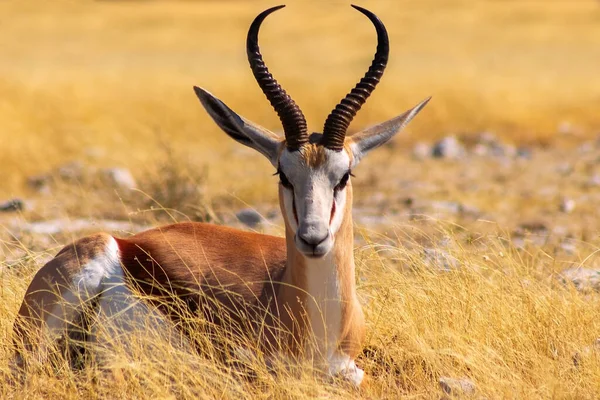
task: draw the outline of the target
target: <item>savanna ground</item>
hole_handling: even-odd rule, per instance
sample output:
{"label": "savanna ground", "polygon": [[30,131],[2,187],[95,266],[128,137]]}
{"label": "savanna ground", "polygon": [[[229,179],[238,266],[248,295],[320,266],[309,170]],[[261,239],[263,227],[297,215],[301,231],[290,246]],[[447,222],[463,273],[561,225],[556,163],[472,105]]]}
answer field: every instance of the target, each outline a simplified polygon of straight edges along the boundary
{"label": "savanna ground", "polygon": [[[591,285],[571,283],[562,273],[571,268],[600,269],[600,144],[597,137],[600,130],[600,4],[596,1],[389,1],[363,2],[387,24],[391,39],[391,61],[381,84],[351,126],[355,129],[392,117],[432,94],[433,100],[403,134],[365,160],[354,172],[357,280],[368,323],[367,350],[360,361],[371,381],[361,392],[323,382],[306,367],[299,372],[271,374],[259,363],[253,365],[257,378],[251,383],[212,358],[177,349],[151,333],[120,347],[105,366],[77,372],[47,367],[27,376],[25,388],[0,382],[0,397],[31,398],[398,398],[437,398],[444,395],[438,383],[440,377],[468,378],[476,384],[475,398],[600,398],[600,357],[593,344],[600,335],[600,294]],[[48,2],[8,1],[0,3],[0,199],[25,198],[23,211],[0,213],[0,373],[8,372],[13,319],[29,281],[40,266],[69,241],[100,228],[124,236],[149,226],[191,219],[244,227],[234,215],[251,206],[266,218],[253,229],[282,235],[283,225],[277,210],[275,172],[261,156],[239,146],[219,131],[195,99],[191,87],[195,84],[210,90],[239,113],[278,131],[278,120],[253,80],[245,58],[245,33],[253,17],[273,2],[232,0],[165,2]],[[263,53],[272,72],[304,110],[311,130],[319,130],[328,112],[366,70],[374,51],[374,30],[366,19],[343,2],[294,1],[264,22],[261,39]],[[466,154],[455,159],[416,158],[411,149],[416,142],[429,142],[454,133],[468,146]],[[137,183],[135,191],[115,185],[96,171],[117,166],[131,170]],[[482,131],[494,131],[504,150],[483,151]],[[144,351],[144,340],[151,342],[152,351]]]}

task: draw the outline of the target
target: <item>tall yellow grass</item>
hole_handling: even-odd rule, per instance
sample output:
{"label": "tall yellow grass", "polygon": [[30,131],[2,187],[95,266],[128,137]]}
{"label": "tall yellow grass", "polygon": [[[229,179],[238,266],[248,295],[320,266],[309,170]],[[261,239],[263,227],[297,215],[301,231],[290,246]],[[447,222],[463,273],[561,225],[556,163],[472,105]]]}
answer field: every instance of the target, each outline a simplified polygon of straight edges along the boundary
{"label": "tall yellow grass", "polygon": [[[368,321],[367,356],[358,359],[368,376],[368,385],[359,391],[325,381],[307,365],[300,369],[276,368],[275,375],[267,369],[261,357],[242,356],[243,369],[231,368],[217,360],[209,344],[200,355],[178,346],[164,334],[164,328],[150,323],[140,332],[121,337],[109,331],[110,353],[103,356],[101,366],[77,372],[60,365],[42,365],[26,374],[26,387],[2,385],[0,391],[3,398],[137,398],[141,397],[172,398],[432,398],[443,394],[437,382],[441,376],[466,377],[476,383],[476,398],[597,398],[600,388],[600,353],[592,347],[600,329],[598,293],[580,293],[572,286],[563,284],[557,273],[564,263],[539,249],[516,251],[502,232],[482,237],[463,245],[465,236],[449,225],[437,224],[437,235],[431,236],[412,227],[397,227],[385,241],[396,238],[401,245],[381,246],[381,237],[366,233],[362,236],[369,244],[357,249],[359,293]],[[0,331],[7,345],[12,319],[27,283],[36,269],[34,259],[40,253],[32,253],[30,259],[23,259],[20,265],[3,273],[2,300],[0,304]],[[422,257],[426,247],[421,243],[434,241],[442,234],[450,244],[449,257],[454,257],[460,267],[445,271],[432,268]],[[0,372],[6,377],[12,347],[8,345],[0,349]],[[253,344],[244,342],[244,349],[253,351]],[[248,372],[254,377],[250,382],[244,377]]]}
{"label": "tall yellow grass", "polygon": [[[367,356],[359,361],[369,377],[368,387],[358,391],[324,381],[307,366],[291,371],[281,367],[274,376],[260,360],[248,361],[257,378],[250,383],[209,355],[182,350],[148,326],[140,336],[112,348],[111,358],[100,367],[76,371],[46,365],[26,375],[26,386],[8,384],[12,323],[27,285],[42,262],[75,236],[65,233],[49,238],[27,233],[15,238],[2,229],[0,269],[0,398],[271,398],[439,398],[442,394],[437,381],[442,376],[467,377],[477,385],[475,398],[503,399],[592,398],[600,397],[600,354],[592,349],[600,331],[600,295],[595,292],[580,292],[560,279],[559,272],[571,265],[598,266],[597,210],[585,204],[555,220],[577,234],[577,252],[567,257],[551,244],[515,249],[504,226],[552,212],[554,199],[535,191],[557,183],[543,172],[552,161],[548,155],[521,175],[477,159],[467,180],[482,182],[479,190],[464,191],[449,175],[461,176],[465,168],[452,163],[436,165],[428,178],[442,189],[427,195],[471,201],[485,211],[496,210],[500,228],[479,221],[468,228],[434,221],[385,227],[386,235],[359,228],[361,246],[356,248],[358,290],[368,318]],[[245,59],[244,38],[252,17],[274,3],[263,1],[81,1],[36,2],[27,0],[0,2],[0,196],[36,196],[36,209],[25,213],[25,218],[38,219],[53,215],[131,218],[135,223],[154,224],[156,215],[143,213],[153,204],[150,195],[180,218],[179,211],[212,216],[211,205],[276,204],[271,167],[222,134],[199,105],[191,88],[194,84],[207,88],[239,113],[276,131],[280,124],[252,78]],[[574,137],[592,137],[600,126],[600,79],[600,4],[595,1],[504,1],[382,0],[363,3],[385,21],[391,37],[391,62],[380,86],[352,125],[353,130],[398,114],[430,94],[434,99],[397,142],[404,144],[452,132],[471,133],[490,128],[512,142],[555,142],[558,125],[569,121]],[[311,130],[319,130],[328,112],[364,73],[375,49],[374,28],[345,1],[293,1],[265,22],[261,35],[262,50],[270,69],[305,111]],[[25,185],[26,178],[78,158],[91,165],[124,165],[149,186],[129,198],[97,185],[60,186],[48,197],[33,195]],[[391,196],[397,188],[385,180],[426,180],[424,167],[380,150],[357,171],[357,199],[365,202],[374,186]],[[439,245],[441,237],[458,268],[444,272],[432,267],[423,254]],[[564,178],[557,187],[587,196],[575,179]],[[178,196],[180,182],[202,185],[201,191]],[[517,191],[525,185],[529,190],[526,202]],[[505,183],[499,178],[517,175],[518,179]],[[200,202],[196,205],[180,203],[179,198]]]}

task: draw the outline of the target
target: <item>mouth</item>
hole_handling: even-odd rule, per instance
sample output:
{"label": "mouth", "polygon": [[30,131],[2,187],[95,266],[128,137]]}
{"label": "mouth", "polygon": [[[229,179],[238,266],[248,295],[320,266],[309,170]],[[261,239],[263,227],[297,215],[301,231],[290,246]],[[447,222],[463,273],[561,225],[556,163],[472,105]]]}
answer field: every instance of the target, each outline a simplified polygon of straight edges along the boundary
{"label": "mouth", "polygon": [[328,254],[332,247],[324,243],[320,243],[315,246],[307,244],[295,238],[296,244],[296,248],[301,254],[307,258],[312,259],[320,259],[324,257]]}
{"label": "mouth", "polygon": [[324,257],[327,253],[328,252],[322,253],[313,252],[305,253],[303,251],[303,253],[307,258],[314,259],[320,259]]}

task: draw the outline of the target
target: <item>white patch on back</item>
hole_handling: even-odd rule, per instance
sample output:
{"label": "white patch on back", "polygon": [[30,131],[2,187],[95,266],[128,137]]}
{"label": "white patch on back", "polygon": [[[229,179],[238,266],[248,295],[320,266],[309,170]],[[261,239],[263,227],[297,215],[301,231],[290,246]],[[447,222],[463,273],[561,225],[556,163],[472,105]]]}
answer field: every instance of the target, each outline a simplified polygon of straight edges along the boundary
{"label": "white patch on back", "polygon": [[114,238],[110,237],[104,248],[98,250],[96,256],[83,265],[79,273],[73,276],[71,289],[63,292],[62,301],[58,304],[54,305],[49,315],[46,320],[46,324],[49,330],[52,335],[63,332],[67,323],[73,321],[78,313],[82,311],[83,304],[99,294],[102,288],[102,281],[114,274],[116,270],[120,269],[119,252],[118,245]]}
{"label": "white patch on back", "polygon": [[101,289],[103,280],[108,278],[121,269],[118,244],[114,238],[110,237],[104,250],[99,252],[96,257],[92,258],[88,263],[84,265],[80,273],[74,276],[73,281],[75,290],[83,296],[86,295],[90,297],[97,295]]}
{"label": "white patch on back", "polygon": [[[75,322],[79,314],[84,311],[84,303],[91,304],[90,300],[98,295],[97,314],[97,321],[92,332],[92,336],[87,339],[96,343],[96,350],[100,350],[99,345],[105,349],[116,348],[125,348],[122,343],[127,340],[127,335],[136,332],[148,333],[165,338],[171,334],[173,339],[180,336],[165,321],[165,316],[157,310],[151,308],[131,291],[125,278],[125,273],[121,264],[118,245],[115,239],[110,237],[103,249],[99,249],[95,257],[82,266],[81,271],[72,278],[72,290],[64,291],[61,303],[54,306],[46,321],[48,332],[53,338],[65,333],[69,323]],[[175,339],[170,342],[176,343]]]}
{"label": "white patch on back", "polygon": [[146,338],[150,335],[156,338],[170,338],[173,345],[180,339],[180,333],[172,329],[172,325],[168,323],[166,316],[148,303],[144,301],[132,291],[126,279],[125,272],[120,262],[118,262],[112,273],[102,280],[102,293],[98,303],[99,314],[98,318],[103,328],[103,345],[110,347],[111,345],[123,348],[118,342],[128,341],[127,336],[132,335],[141,335]]}

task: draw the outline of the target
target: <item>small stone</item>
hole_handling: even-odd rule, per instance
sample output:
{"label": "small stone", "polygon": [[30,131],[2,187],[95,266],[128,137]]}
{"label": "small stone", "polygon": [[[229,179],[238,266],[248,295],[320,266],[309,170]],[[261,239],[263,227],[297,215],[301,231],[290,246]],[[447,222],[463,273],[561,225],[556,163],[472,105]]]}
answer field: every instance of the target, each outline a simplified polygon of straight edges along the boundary
{"label": "small stone", "polygon": [[412,152],[413,159],[420,160],[428,159],[432,152],[431,148],[428,144],[421,142],[414,145]]}
{"label": "small stone", "polygon": [[496,144],[498,145],[490,146],[490,151],[492,155],[496,157],[503,158],[509,157],[512,158],[516,155],[517,151],[515,147],[511,145],[505,144]]}
{"label": "small stone", "polygon": [[487,156],[489,153],[489,149],[487,145],[480,143],[476,143],[472,150],[472,153],[478,156],[483,157]]}
{"label": "small stone", "polygon": [[560,248],[567,254],[572,255],[576,253],[577,249],[577,247],[574,239],[572,238],[566,238],[565,240],[560,243]]}
{"label": "small stone", "polygon": [[461,204],[460,205],[459,211],[461,216],[466,217],[478,218],[481,214],[481,210],[476,207],[471,205]]}
{"label": "small stone", "polygon": [[557,186],[543,186],[538,189],[537,190],[538,194],[543,197],[547,197],[547,198],[556,196],[559,192],[559,190]]}
{"label": "small stone", "polygon": [[584,358],[587,358],[591,356],[595,353],[596,354],[600,353],[600,338],[597,338],[591,346],[587,346],[583,347],[580,351],[576,351],[572,356],[572,359],[574,366],[579,367],[583,362]]}
{"label": "small stone", "polygon": [[440,377],[438,382],[443,391],[448,395],[458,396],[463,395],[473,395],[476,389],[476,385],[470,380],[466,378],[460,378]]}
{"label": "small stone", "polygon": [[558,125],[557,130],[559,134],[565,135],[569,135],[574,133],[574,129],[572,124],[571,123],[567,121],[563,121]]}
{"label": "small stone", "polygon": [[591,290],[596,291],[600,291],[600,270],[598,270],[580,267],[565,269],[561,274],[562,279],[565,283],[569,282],[573,284],[578,291],[586,292]]}
{"label": "small stone", "polygon": [[360,214],[356,216],[356,221],[363,225],[367,226],[372,227],[382,226],[389,222],[389,216],[378,214]]}
{"label": "small stone", "polygon": [[447,215],[459,214],[464,217],[473,217],[478,216],[481,214],[480,210],[473,206],[463,204],[458,202],[448,201],[431,201],[428,206],[432,213]]}
{"label": "small stone", "polygon": [[460,203],[456,202],[448,201],[433,201],[430,203],[430,207],[433,212],[438,213],[456,214],[460,212],[462,207]]}
{"label": "small stone", "polygon": [[459,159],[465,156],[465,148],[459,141],[456,137],[452,136],[448,136],[435,143],[432,149],[432,156],[436,158],[453,159]]}
{"label": "small stone", "polygon": [[25,207],[24,201],[20,199],[16,198],[0,203],[0,212],[2,212],[23,211]]}
{"label": "small stone", "polygon": [[593,150],[594,152],[594,144],[591,142],[585,142],[577,148],[577,151],[581,154],[587,154],[592,152]]}
{"label": "small stone", "polygon": [[239,211],[236,215],[237,219],[245,225],[252,228],[265,221],[262,215],[255,210],[250,208],[248,208]]}
{"label": "small stone", "polygon": [[378,191],[370,195],[367,200],[369,204],[381,204],[385,202],[387,200],[387,196],[382,192]]}
{"label": "small stone", "polygon": [[273,220],[279,218],[281,215],[279,209],[271,209],[266,212],[266,219],[271,220]]}
{"label": "small stone", "polygon": [[525,240],[523,237],[513,237],[511,241],[513,246],[517,249],[525,249],[526,245]]}
{"label": "small stone", "polygon": [[521,223],[514,233],[520,236],[522,236],[528,233],[541,234],[548,234],[549,230],[545,223],[541,221],[532,220],[532,221],[525,222]]}
{"label": "small stone", "polygon": [[410,207],[414,206],[415,202],[415,199],[412,197],[407,197],[400,200],[400,203],[406,207]]}
{"label": "small stone", "polygon": [[516,155],[517,151],[515,147],[501,142],[494,133],[487,131],[480,134],[478,138],[478,141],[473,148],[473,153],[480,156],[491,156],[501,158],[513,157]]}
{"label": "small stone", "polygon": [[587,183],[587,186],[590,187],[600,187],[600,174],[596,174],[592,176]]}
{"label": "small stone", "polygon": [[48,194],[50,191],[50,183],[51,179],[50,175],[46,174],[31,176],[27,178],[27,182],[28,186],[39,193],[44,194]]}
{"label": "small stone", "polygon": [[517,148],[516,153],[516,157],[520,159],[527,160],[531,160],[532,158],[532,151],[530,148],[521,146],[523,147],[521,147]]}
{"label": "small stone", "polygon": [[557,237],[566,237],[572,239],[573,237],[569,230],[566,226],[560,225],[556,225],[552,228],[551,233]]}
{"label": "small stone", "polygon": [[561,175],[565,176],[570,175],[573,171],[573,167],[570,163],[566,162],[562,162],[564,163],[560,163],[556,168],[556,171]]}
{"label": "small stone", "polygon": [[567,198],[563,198],[561,201],[559,208],[561,212],[569,214],[569,213],[573,212],[576,206],[576,202],[572,199]]}
{"label": "small stone", "polygon": [[107,168],[100,171],[101,175],[108,181],[110,185],[116,186],[125,189],[131,189],[137,186],[135,179],[129,170],[125,168],[120,168],[117,167],[113,168]]}
{"label": "small stone", "polygon": [[500,142],[497,137],[493,132],[489,131],[485,131],[480,133],[478,137],[478,141],[479,143],[487,146],[492,145],[496,145],[500,143]]}
{"label": "small stone", "polygon": [[6,254],[0,253],[4,261],[3,262],[5,266],[10,268],[18,266],[22,264],[26,259],[29,253],[25,249],[21,248],[14,248],[9,250]]}
{"label": "small stone", "polygon": [[583,362],[583,358],[587,356],[589,356],[590,352],[589,347],[585,347],[580,351],[576,351],[572,356],[572,361],[574,366],[577,367],[581,366]]}
{"label": "small stone", "polygon": [[82,162],[78,161],[74,161],[60,166],[57,170],[57,176],[66,181],[79,181],[83,178],[84,174],[84,166]]}
{"label": "small stone", "polygon": [[423,261],[428,267],[442,271],[450,271],[459,268],[460,264],[458,260],[447,252],[441,249],[433,248],[423,248]]}

